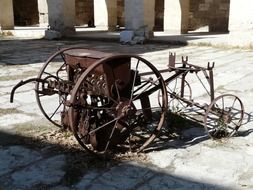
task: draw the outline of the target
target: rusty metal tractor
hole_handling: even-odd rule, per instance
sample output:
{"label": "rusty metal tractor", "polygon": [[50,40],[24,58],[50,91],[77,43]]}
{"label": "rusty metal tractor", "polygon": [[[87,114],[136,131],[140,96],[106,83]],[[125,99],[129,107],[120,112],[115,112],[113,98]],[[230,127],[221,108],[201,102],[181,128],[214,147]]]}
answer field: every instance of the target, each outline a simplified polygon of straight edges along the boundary
{"label": "rusty metal tractor", "polygon": [[[30,82],[35,82],[35,90],[37,102],[43,114],[50,122],[59,127],[71,130],[81,146],[91,153],[102,154],[118,148],[138,152],[148,148],[150,145],[159,134],[166,120],[166,113],[171,112],[181,112],[185,109],[195,107],[204,111],[203,118],[203,125],[208,135],[213,138],[227,137],[231,136],[238,130],[242,123],[244,112],[243,104],[239,98],[231,94],[225,94],[214,98],[213,70],[214,64],[208,63],[207,68],[197,66],[188,63],[188,58],[182,58],[182,63],[176,63],[176,55],[170,53],[169,58],[169,63],[166,69],[158,70],[153,64],[141,57],[136,55],[116,54],[107,53],[83,48],[67,48],[58,51],[49,58],[41,69],[37,78],[32,78],[17,84],[12,90],[10,101],[13,102],[14,94],[17,88]],[[210,104],[201,104],[193,101],[191,85],[186,79],[189,74],[196,74],[198,77],[198,73],[203,73],[209,87],[205,86],[202,79],[198,78],[210,98]]]}

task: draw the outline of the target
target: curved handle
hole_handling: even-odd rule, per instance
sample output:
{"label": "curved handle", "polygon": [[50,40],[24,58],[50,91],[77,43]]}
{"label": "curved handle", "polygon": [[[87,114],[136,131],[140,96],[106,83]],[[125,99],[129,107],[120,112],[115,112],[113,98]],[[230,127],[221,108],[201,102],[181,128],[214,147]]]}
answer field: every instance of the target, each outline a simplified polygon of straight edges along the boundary
{"label": "curved handle", "polygon": [[10,97],[10,102],[13,103],[14,97],[14,96],[16,89],[28,83],[33,82],[44,82],[44,80],[37,78],[30,78],[32,79],[28,79],[24,81],[22,80],[17,84],[14,86],[11,92]]}

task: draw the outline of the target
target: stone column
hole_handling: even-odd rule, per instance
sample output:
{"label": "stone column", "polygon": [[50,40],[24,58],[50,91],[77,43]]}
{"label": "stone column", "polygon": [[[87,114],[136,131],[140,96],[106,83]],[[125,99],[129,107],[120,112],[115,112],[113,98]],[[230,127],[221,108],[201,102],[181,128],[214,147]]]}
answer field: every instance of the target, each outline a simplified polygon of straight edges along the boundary
{"label": "stone column", "polygon": [[38,4],[39,20],[40,27],[41,26],[47,26],[49,25],[48,18],[48,7],[47,0],[37,0]]}
{"label": "stone column", "polygon": [[188,32],[188,26],[189,14],[189,10],[190,0],[164,0],[164,31],[171,33],[177,34],[186,33]]}
{"label": "stone column", "polygon": [[155,18],[155,0],[125,0],[125,24],[126,30],[136,30],[142,27],[147,26],[148,29],[151,34],[153,31],[154,24]]}
{"label": "stone column", "polygon": [[238,0],[230,0],[229,22],[229,30],[230,32],[234,32],[244,30],[252,30],[253,26],[253,10],[252,12],[253,5],[253,1],[251,0],[242,0],[244,1]]}
{"label": "stone column", "polygon": [[112,30],[112,31],[116,29],[117,21],[117,1],[115,0],[94,0],[94,23],[97,28]]}
{"label": "stone column", "polygon": [[75,29],[74,27],[75,25],[75,0],[47,0],[48,8],[49,25],[50,29],[51,30],[59,32],[60,34],[64,36],[69,34],[74,33]]}
{"label": "stone column", "polygon": [[0,25],[2,30],[9,30],[14,29],[14,17],[13,8],[13,4],[12,0],[0,0]]}

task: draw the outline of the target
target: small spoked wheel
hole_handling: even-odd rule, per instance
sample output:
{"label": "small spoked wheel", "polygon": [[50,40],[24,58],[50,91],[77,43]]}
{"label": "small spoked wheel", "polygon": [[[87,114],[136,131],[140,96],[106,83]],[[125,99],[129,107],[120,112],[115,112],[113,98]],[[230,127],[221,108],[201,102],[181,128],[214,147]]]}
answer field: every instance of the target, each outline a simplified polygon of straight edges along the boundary
{"label": "small spoked wheel", "polygon": [[49,58],[43,66],[40,71],[37,78],[42,80],[36,83],[35,89],[35,93],[38,105],[41,111],[46,118],[52,123],[58,127],[63,127],[62,118],[63,120],[63,114],[66,110],[65,103],[69,97],[69,93],[67,89],[70,89],[73,81],[71,81],[69,67],[66,62],[64,52],[74,48],[70,48],[64,49],[58,51]]}
{"label": "small spoked wheel", "polygon": [[[70,122],[71,128],[77,140],[81,146],[90,152],[97,154],[111,153],[115,151],[131,151],[136,152],[141,151],[147,147],[155,138],[159,133],[164,123],[167,106],[167,100],[165,84],[160,74],[154,66],[146,60],[138,56],[132,55],[114,55],[95,62],[81,75],[72,92],[70,102],[71,106],[69,110]],[[159,90],[164,95],[160,107],[155,99]]]}
{"label": "small spoked wheel", "polygon": [[[182,77],[178,77],[173,80],[166,83],[166,87],[168,96],[168,106],[169,110],[173,113],[179,113],[186,109],[189,104],[186,103],[186,101],[182,101],[184,100],[182,99],[190,101],[192,100],[192,90],[190,84],[185,80],[186,79],[182,80]],[[158,94],[158,102],[160,106],[162,104],[160,103],[162,98],[161,91],[159,91]]]}
{"label": "small spoked wheel", "polygon": [[205,114],[204,121],[204,125],[205,129],[211,138],[217,139],[225,137],[229,137],[233,136],[236,131],[238,130],[242,123],[244,112],[244,108],[242,103],[240,99],[236,96],[230,94],[227,94],[219,96],[213,100],[207,109]]}

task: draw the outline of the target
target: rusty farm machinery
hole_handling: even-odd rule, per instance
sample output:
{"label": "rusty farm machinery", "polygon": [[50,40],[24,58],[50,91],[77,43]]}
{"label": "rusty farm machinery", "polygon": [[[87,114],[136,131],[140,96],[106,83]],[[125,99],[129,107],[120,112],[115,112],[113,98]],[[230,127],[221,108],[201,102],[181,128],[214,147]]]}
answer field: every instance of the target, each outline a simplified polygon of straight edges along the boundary
{"label": "rusty farm machinery", "polygon": [[[166,114],[169,112],[180,112],[184,109],[195,107],[199,109],[203,110],[203,125],[207,134],[213,138],[228,137],[234,135],[241,125],[244,113],[244,108],[242,102],[237,96],[230,94],[225,94],[214,97],[213,69],[214,65],[209,63],[206,68],[198,66],[188,63],[188,58],[182,58],[182,62],[176,64],[176,55],[170,53],[169,58],[169,63],[165,69],[159,70],[147,60],[137,55],[117,54],[108,53],[82,48],[66,48],[58,51],[49,58],[41,69],[37,77],[20,82],[12,89],[10,101],[13,102],[15,90],[21,86],[30,82],[35,82],[35,92],[38,105],[44,116],[53,124],[61,128],[69,129],[83,148],[92,153],[101,154],[111,151],[118,147],[137,152],[145,150],[153,142],[159,134],[166,120]],[[198,79],[210,98],[210,103],[201,103],[193,101],[191,83],[187,79],[187,75],[202,73],[205,79]],[[205,80],[207,86],[203,84]]]}

